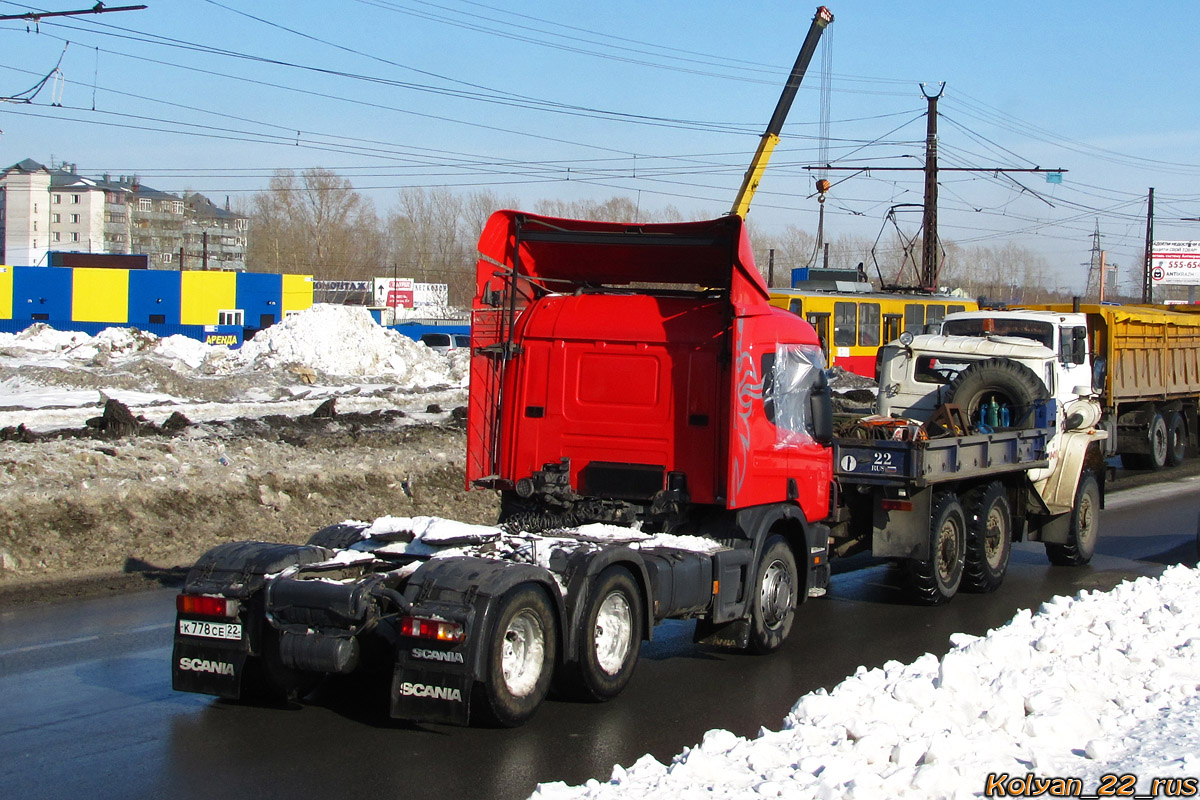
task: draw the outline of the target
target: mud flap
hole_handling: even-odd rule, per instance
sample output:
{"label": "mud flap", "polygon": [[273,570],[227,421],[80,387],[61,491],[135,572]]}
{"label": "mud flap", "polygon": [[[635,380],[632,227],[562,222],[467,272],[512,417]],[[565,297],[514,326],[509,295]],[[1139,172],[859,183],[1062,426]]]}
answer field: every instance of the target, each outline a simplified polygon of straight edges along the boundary
{"label": "mud flap", "polygon": [[248,655],[246,644],[238,642],[199,641],[192,637],[183,637],[177,634],[175,638],[172,660],[172,686],[173,690],[213,695],[232,700],[240,699],[243,675]]}
{"label": "mud flap", "polygon": [[744,650],[749,646],[750,634],[750,622],[747,618],[721,624],[715,624],[705,619],[698,619],[693,638],[694,643],[737,650]]}
{"label": "mud flap", "polygon": [[465,669],[453,670],[441,667],[425,668],[415,665],[411,659],[400,657],[394,671],[391,689],[390,715],[395,718],[416,722],[433,722],[465,726],[469,724],[471,691],[474,681]]}

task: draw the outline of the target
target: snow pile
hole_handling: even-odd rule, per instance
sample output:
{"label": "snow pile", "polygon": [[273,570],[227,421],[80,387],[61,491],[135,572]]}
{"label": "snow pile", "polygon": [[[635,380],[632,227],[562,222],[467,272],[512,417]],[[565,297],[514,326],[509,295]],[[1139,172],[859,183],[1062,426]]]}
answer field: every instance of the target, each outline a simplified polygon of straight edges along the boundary
{"label": "snow pile", "polygon": [[1085,592],[1075,598],[1056,597],[1034,614],[1022,610],[1011,622],[981,638],[957,633],[953,648],[941,661],[929,654],[907,665],[889,661],[882,669],[861,669],[829,692],[817,691],[799,699],[779,732],[764,731],[753,741],[719,730],[708,732],[699,746],[684,751],[667,766],[646,755],[627,770],[617,766],[609,783],[590,782],[574,789],[558,783],[540,785],[533,798],[675,798],[679,797],[900,798],[969,797],[982,795],[990,773],[1013,795],[1030,773],[1037,778],[1079,777],[1083,793],[1094,791],[1105,773],[1138,774],[1138,793],[1150,793],[1153,778],[1181,779],[1200,772],[1200,572],[1177,565],[1156,579],[1143,578],[1107,592]]}
{"label": "snow pile", "polygon": [[448,359],[422,344],[377,324],[364,307],[317,304],[262,331],[236,351],[230,351],[223,368],[273,369],[289,365],[302,365],[324,375],[385,378],[411,389],[449,384],[451,380]]}

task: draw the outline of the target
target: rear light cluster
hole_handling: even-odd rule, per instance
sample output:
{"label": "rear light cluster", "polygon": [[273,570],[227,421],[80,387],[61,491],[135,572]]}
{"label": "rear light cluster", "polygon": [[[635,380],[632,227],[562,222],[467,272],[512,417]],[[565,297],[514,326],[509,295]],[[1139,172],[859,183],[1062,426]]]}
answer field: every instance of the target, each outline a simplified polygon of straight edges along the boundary
{"label": "rear light cluster", "polygon": [[176,606],[179,613],[193,616],[214,617],[236,617],[241,604],[236,600],[212,595],[197,595],[179,594],[177,598]]}
{"label": "rear light cluster", "polygon": [[460,642],[464,637],[464,631],[461,624],[448,621],[414,617],[400,617],[398,624],[398,633],[403,636],[446,642]]}

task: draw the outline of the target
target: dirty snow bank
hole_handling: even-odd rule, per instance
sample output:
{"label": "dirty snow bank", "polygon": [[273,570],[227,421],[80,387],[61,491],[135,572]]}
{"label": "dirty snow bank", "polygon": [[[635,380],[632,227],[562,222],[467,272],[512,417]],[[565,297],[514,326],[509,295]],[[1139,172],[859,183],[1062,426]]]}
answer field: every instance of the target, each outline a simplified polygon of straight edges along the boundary
{"label": "dirty snow bank", "polygon": [[[591,781],[578,788],[555,783],[541,785],[532,797],[542,800],[573,798],[787,797],[794,798],[949,798],[982,796],[990,773],[1016,780],[1072,776],[1081,779],[1081,793],[1093,793],[1105,773],[1138,775],[1138,794],[1151,793],[1153,778],[1183,779],[1200,772],[1200,571],[1175,565],[1158,578],[1142,578],[1105,593],[1094,591],[1050,600],[1035,614],[1022,610],[1011,622],[981,638],[956,633],[952,650],[940,660],[928,654],[907,665],[892,661],[873,671],[863,668],[829,692],[817,691],[799,699],[779,732],[763,731],[751,741],[717,729],[665,766],[647,754],[627,769],[617,766],[608,784]],[[1020,794],[1018,783],[1004,783],[1011,794]]]}
{"label": "dirty snow bank", "polygon": [[31,431],[80,426],[108,398],[118,399],[140,415],[157,408],[161,418],[176,409],[193,419],[215,419],[222,413],[210,404],[251,403],[259,409],[231,408],[233,416],[304,412],[286,405],[293,401],[344,398],[350,403],[344,410],[369,411],[378,409],[423,407],[412,398],[436,389],[456,392],[452,405],[462,404],[468,377],[469,359],[465,353],[447,356],[375,323],[365,308],[317,304],[264,330],[238,350],[210,346],[183,336],[159,337],[131,328],[107,328],[97,335],[57,331],[39,323],[17,334],[0,334],[0,427],[24,423]]}

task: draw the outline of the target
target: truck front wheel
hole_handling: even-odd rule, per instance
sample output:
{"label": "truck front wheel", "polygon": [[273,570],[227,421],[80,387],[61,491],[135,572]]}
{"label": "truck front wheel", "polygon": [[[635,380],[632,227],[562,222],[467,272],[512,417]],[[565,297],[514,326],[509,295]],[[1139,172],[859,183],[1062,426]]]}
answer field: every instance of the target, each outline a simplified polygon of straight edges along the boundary
{"label": "truck front wheel", "polygon": [[1100,495],[1098,482],[1092,472],[1084,472],[1080,477],[1069,525],[1068,540],[1066,544],[1045,544],[1047,556],[1052,564],[1060,566],[1079,566],[1089,562],[1094,552],[1099,529]]}
{"label": "truck front wheel", "polygon": [[553,612],[544,590],[532,585],[525,585],[510,593],[502,600],[488,647],[488,674],[482,682],[483,702],[475,706],[485,722],[504,727],[516,727],[531,718],[548,692],[556,659],[557,637]]}
{"label": "truck front wheel", "polygon": [[967,522],[967,542],[962,589],[977,592],[992,592],[1000,586],[1006,574],[1010,558],[1012,541],[1012,517],[1005,487],[1000,482],[994,482],[969,492],[963,499]]}
{"label": "truck front wheel", "polygon": [[757,571],[756,593],[752,601],[751,627],[747,651],[757,654],[765,654],[778,649],[788,637],[794,618],[801,584],[793,552],[783,537],[776,535],[766,540]]}
{"label": "truck front wheel", "polygon": [[588,700],[606,701],[616,696],[628,685],[638,660],[642,638],[642,607],[641,594],[631,574],[625,568],[613,567],[602,573],[594,586],[581,630],[579,661],[568,683],[568,691]]}
{"label": "truck front wheel", "polygon": [[914,600],[925,605],[936,605],[948,602],[957,592],[964,574],[966,542],[966,522],[962,505],[952,492],[940,492],[933,499],[929,532],[930,540],[930,551],[928,560],[920,561],[912,559],[905,562],[907,588]]}

